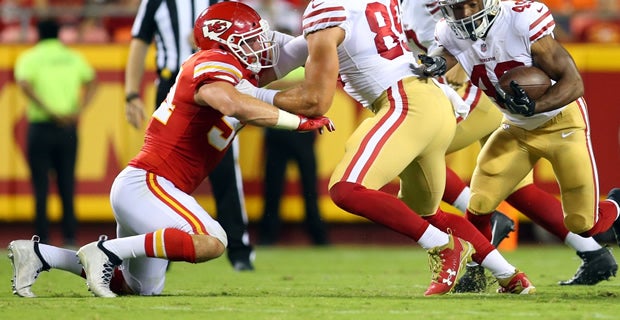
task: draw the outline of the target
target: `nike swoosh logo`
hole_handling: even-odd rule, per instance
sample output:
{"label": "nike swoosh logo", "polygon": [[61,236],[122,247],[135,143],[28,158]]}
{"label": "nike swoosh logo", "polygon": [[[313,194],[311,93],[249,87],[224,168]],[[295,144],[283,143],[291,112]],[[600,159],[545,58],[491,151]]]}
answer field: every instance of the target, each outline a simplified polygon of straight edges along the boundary
{"label": "nike swoosh logo", "polygon": [[497,221],[495,221],[492,226],[492,236],[491,243],[493,243],[493,241],[496,235],[497,223]]}
{"label": "nike swoosh logo", "polygon": [[314,0],[311,5],[312,9],[316,9],[316,8],[324,3],[325,2],[321,2],[317,4],[315,4]]}
{"label": "nike swoosh logo", "polygon": [[574,133],[575,133],[575,131],[572,131],[568,132],[562,132],[561,135],[562,138],[566,138]]}
{"label": "nike swoosh logo", "polygon": [[537,9],[537,12],[540,12],[538,13],[542,12],[543,8],[544,7],[539,7],[541,8]]}

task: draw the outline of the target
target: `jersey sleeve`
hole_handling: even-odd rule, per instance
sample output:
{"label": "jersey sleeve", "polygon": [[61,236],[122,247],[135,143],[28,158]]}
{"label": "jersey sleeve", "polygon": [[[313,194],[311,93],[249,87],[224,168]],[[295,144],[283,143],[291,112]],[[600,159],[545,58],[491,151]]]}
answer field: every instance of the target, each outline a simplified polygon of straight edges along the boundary
{"label": "jersey sleeve", "polygon": [[210,50],[206,51],[200,51],[195,55],[199,55],[193,65],[193,81],[199,86],[205,83],[217,81],[225,81],[235,85],[240,82],[244,75],[243,70],[240,64],[234,56],[224,51],[216,50]]}
{"label": "jersey sleeve", "polygon": [[535,42],[545,36],[549,35],[553,35],[553,31],[555,27],[555,21],[548,7],[543,2],[528,2],[527,5],[516,3],[511,7],[511,10],[516,12],[515,27],[519,30],[523,30],[522,34],[527,34],[531,43]]}
{"label": "jersey sleeve", "polygon": [[337,1],[329,0],[313,0],[309,2],[302,19],[302,26],[304,37],[309,34],[326,28],[338,26],[347,20],[345,8],[337,3]]}
{"label": "jersey sleeve", "polygon": [[445,20],[446,19],[442,19],[437,22],[435,26],[434,37],[434,41],[429,49],[429,52],[433,52],[436,48],[441,47],[445,48],[449,53],[455,56],[461,52],[455,52],[458,46],[452,45],[451,40],[454,39],[453,32],[452,30]]}

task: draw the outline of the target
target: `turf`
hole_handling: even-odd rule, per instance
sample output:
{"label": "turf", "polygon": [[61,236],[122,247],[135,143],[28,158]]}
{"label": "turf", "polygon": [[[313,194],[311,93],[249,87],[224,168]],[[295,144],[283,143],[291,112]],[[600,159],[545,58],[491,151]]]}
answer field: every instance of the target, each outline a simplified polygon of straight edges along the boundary
{"label": "turf", "polygon": [[197,265],[178,262],[172,264],[162,297],[122,297],[114,299],[93,298],[87,291],[84,280],[71,274],[56,270],[42,273],[33,288],[39,298],[27,299],[13,296],[10,287],[11,267],[5,251],[0,251],[0,282],[4,284],[0,292],[0,319],[253,319],[357,319],[443,319],[618,319],[620,315],[620,280],[614,277],[595,286],[561,287],[556,282],[571,278],[580,262],[575,253],[566,247],[554,246],[520,246],[518,250],[504,253],[510,262],[526,272],[537,288],[537,294],[532,296],[500,295],[493,292],[497,285],[492,285],[486,294],[451,294],[435,297],[424,297],[423,294],[430,280],[426,253],[418,247],[393,246],[389,247],[336,246],[324,248],[298,247],[261,247],[257,249],[256,271],[239,273],[232,270],[225,258]]}

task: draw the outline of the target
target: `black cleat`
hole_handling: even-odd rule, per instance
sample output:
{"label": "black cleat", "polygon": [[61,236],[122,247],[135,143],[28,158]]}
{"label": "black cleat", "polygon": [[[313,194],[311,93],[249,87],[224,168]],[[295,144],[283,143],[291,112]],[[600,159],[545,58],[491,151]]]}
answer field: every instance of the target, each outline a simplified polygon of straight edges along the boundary
{"label": "black cleat", "polygon": [[498,211],[493,211],[491,218],[492,238],[491,243],[497,248],[503,239],[507,238],[511,232],[515,231],[515,222],[510,218],[504,214]]}
{"label": "black cleat", "polygon": [[577,255],[582,259],[582,263],[579,267],[575,275],[570,279],[566,281],[560,281],[559,285],[595,285],[604,280],[609,280],[610,277],[615,276],[618,269],[618,266],[609,248],[605,247],[594,251],[582,252],[577,252]]}
{"label": "black cleat", "polygon": [[239,260],[240,261],[236,261],[233,263],[233,267],[235,271],[243,272],[246,271],[253,271],[254,269],[254,267],[251,262]]}
{"label": "black cleat", "polygon": [[[616,206],[620,207],[620,188],[614,188],[608,193],[607,198],[607,200],[609,200],[613,201],[616,205]],[[616,242],[620,247],[620,219],[616,219],[612,225],[612,229],[615,236]]]}
{"label": "black cleat", "polygon": [[475,266],[467,266],[466,271],[455,286],[453,291],[456,293],[476,293],[485,292],[487,285],[487,281],[484,267],[477,265]]}

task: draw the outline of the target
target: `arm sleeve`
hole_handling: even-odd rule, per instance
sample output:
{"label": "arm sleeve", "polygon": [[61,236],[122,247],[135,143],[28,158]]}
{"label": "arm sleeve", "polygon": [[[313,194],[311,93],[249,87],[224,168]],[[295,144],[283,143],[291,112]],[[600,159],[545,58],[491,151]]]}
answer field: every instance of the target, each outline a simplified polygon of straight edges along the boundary
{"label": "arm sleeve", "polygon": [[308,50],[306,41],[303,36],[298,36],[284,45],[281,49],[280,56],[278,62],[274,67],[274,70],[278,79],[280,79],[291,71],[299,67],[304,65],[308,55]]}

